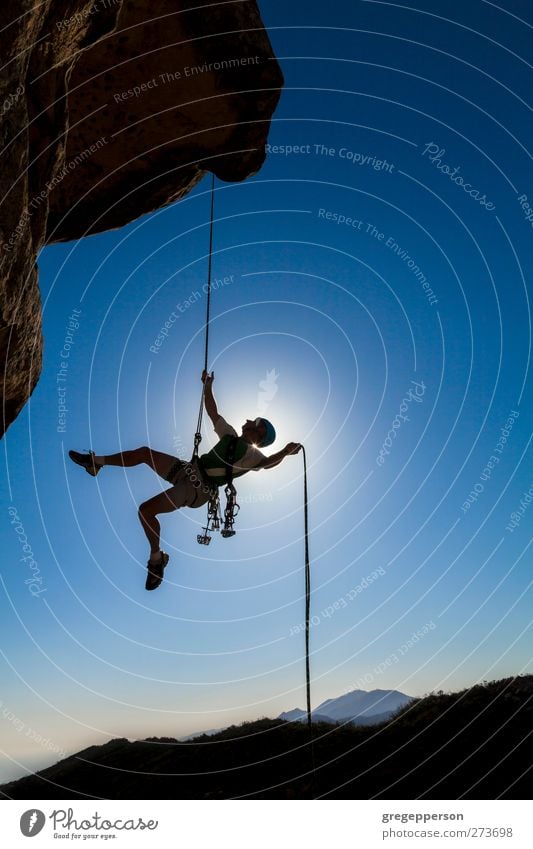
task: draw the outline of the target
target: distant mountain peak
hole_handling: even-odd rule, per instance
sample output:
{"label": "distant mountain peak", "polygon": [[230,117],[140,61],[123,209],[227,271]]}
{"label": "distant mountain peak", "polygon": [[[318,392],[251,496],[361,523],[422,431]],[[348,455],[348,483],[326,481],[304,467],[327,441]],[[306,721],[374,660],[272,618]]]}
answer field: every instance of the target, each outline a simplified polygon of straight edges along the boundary
{"label": "distant mountain peak", "polygon": [[[395,690],[386,690],[376,689],[371,691],[359,690],[350,691],[336,698],[327,699],[312,710],[312,719],[335,722],[345,722],[359,719],[365,722],[372,722],[372,716],[378,722],[385,720],[399,709],[411,701],[413,697]],[[288,721],[300,721],[308,714],[300,709],[294,709],[289,711],[281,713],[278,718]]]}
{"label": "distant mountain peak", "polygon": [[298,708],[297,708],[290,711],[281,713],[278,718],[288,721],[292,721],[297,720],[307,715],[306,712]]}

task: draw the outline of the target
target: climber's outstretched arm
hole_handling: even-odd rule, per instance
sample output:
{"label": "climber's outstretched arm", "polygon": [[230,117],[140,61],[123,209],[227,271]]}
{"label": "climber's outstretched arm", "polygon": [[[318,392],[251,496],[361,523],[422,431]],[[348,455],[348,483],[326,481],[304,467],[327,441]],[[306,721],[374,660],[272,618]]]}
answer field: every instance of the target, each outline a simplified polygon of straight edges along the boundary
{"label": "climber's outstretched arm", "polygon": [[213,424],[215,425],[219,417],[217,406],[213,395],[212,386],[214,378],[214,373],[209,374],[205,369],[202,374],[202,380],[204,384],[204,399],[205,409]]}
{"label": "climber's outstretched arm", "polygon": [[298,453],[302,446],[298,443],[288,443],[285,447],[278,452],[267,457],[265,459],[257,468],[270,469],[280,464],[287,456]]}

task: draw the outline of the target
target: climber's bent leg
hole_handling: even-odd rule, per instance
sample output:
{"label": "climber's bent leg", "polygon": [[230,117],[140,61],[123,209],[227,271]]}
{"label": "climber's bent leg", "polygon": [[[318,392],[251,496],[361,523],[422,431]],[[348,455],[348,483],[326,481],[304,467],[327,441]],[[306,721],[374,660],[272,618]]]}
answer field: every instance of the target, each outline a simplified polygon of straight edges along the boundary
{"label": "climber's bent leg", "polygon": [[145,586],[145,590],[154,590],[162,584],[165,568],[169,561],[169,555],[160,550],[160,524],[156,514],[174,511],[178,507],[168,496],[168,492],[163,492],[143,503],[139,509],[139,518],[150,545],[150,558],[147,565],[147,574]]}
{"label": "climber's bent leg", "polygon": [[157,514],[172,512],[179,508],[180,505],[175,503],[175,499],[170,499],[170,494],[174,492],[172,488],[153,497],[141,505],[139,509],[139,519],[149,542],[152,558],[160,552],[160,524],[157,518]]}
{"label": "climber's bent leg", "polygon": [[173,456],[162,452],[156,451],[147,446],[144,446],[136,449],[109,455],[96,455],[94,459],[96,464],[101,466],[106,465],[125,467],[130,467],[145,463],[159,475],[165,479],[168,472],[172,465],[177,459]]}
{"label": "climber's bent leg", "polygon": [[[155,496],[142,504],[139,509],[139,519],[150,545],[150,558],[148,562],[148,574],[145,586],[147,590],[153,590],[161,584],[164,570],[169,560],[169,555],[160,550],[160,535],[161,529],[157,514],[172,512],[184,506],[193,507],[199,507],[207,501],[208,495],[205,491],[194,486],[188,475],[184,464],[177,474],[177,480],[171,488]],[[195,467],[196,473],[200,474],[199,469]]]}

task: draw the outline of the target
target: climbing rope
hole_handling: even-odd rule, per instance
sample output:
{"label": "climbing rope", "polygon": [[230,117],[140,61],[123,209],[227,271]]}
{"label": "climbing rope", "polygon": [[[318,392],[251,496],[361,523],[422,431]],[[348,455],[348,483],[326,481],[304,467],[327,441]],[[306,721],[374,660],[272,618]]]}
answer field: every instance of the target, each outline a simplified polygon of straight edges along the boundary
{"label": "climbing rope", "polygon": [[305,551],[305,642],[306,664],[306,675],[307,723],[310,740],[310,746],[311,766],[314,784],[317,786],[317,775],[314,746],[314,738],[311,720],[311,690],[310,667],[310,599],[311,594],[310,577],[309,540],[308,503],[307,462],[305,448],[302,443],[302,448],[304,468],[304,529]]}
{"label": "climbing rope", "polygon": [[[305,548],[305,638],[306,672],[307,722],[311,730],[311,696],[310,673],[310,573],[309,550],[308,497],[307,472],[307,464],[305,448],[302,444],[304,468],[304,526]],[[209,240],[206,315],[205,330],[204,372],[208,372],[208,365],[212,266],[213,242],[215,176],[213,172],[211,187],[210,227]],[[198,543],[207,544],[210,540],[208,530],[219,530],[221,520],[218,496],[210,500],[208,508],[208,521],[203,535],[198,535]],[[228,504],[226,509],[223,536],[233,536],[235,532],[233,529],[234,515],[238,506],[235,499],[235,489],[230,483],[226,489]],[[198,457],[198,450],[201,439],[201,430],[204,405],[205,386],[203,384],[196,430],[194,441],[193,460]]]}
{"label": "climbing rope", "polygon": [[212,176],[211,191],[210,229],[209,243],[208,264],[207,297],[206,314],[205,354],[204,361],[204,370],[207,371],[208,365],[209,334],[210,318],[211,286],[212,257],[213,253],[213,235],[214,213],[215,176],[213,172]]}
{"label": "climbing rope", "polygon": [[[211,286],[213,247],[215,177],[213,172],[212,176],[208,263],[206,312],[205,331],[204,372],[208,370],[210,316],[211,296]],[[198,544],[209,545],[211,538],[208,532],[219,530],[222,518],[220,512],[220,500],[217,487],[215,487],[209,497],[207,513],[207,522],[202,534],[197,535]],[[230,473],[225,490],[227,503],[224,513],[224,526],[220,534],[226,538],[231,537],[235,535],[234,525],[235,517],[239,509],[236,499],[236,491]],[[198,459],[198,450],[202,438],[201,433],[205,396],[205,383],[202,389],[191,463]],[[234,465],[231,461],[230,466]]]}
{"label": "climbing rope", "polygon": [[[212,256],[213,252],[213,234],[214,212],[215,176],[213,172],[212,176],[211,193],[210,226],[208,264],[207,293],[205,331],[205,340],[204,371],[207,372],[208,366],[209,335],[210,319],[211,291]],[[193,459],[198,458],[198,450],[201,439],[201,429],[203,416],[205,385],[203,385],[202,390],[196,430],[194,440]]]}
{"label": "climbing rope", "polygon": [[305,640],[306,662],[306,684],[307,706],[307,720],[309,729],[311,729],[311,700],[310,677],[310,654],[309,650],[310,624],[310,573],[309,550],[308,502],[307,465],[305,447],[302,445],[303,460],[304,466],[304,526],[305,548]]}
{"label": "climbing rope", "polygon": [[[309,547],[308,496],[307,469],[307,461],[305,448],[302,444],[304,471],[304,529],[305,551],[305,623],[306,691],[307,723],[311,739],[311,755],[313,775],[316,781],[316,770],[314,754],[314,741],[312,732],[311,709],[310,648],[310,603],[311,597]],[[212,173],[208,266],[205,332],[204,373],[208,370],[209,337],[210,321],[212,260],[213,252],[214,199],[215,187],[215,175]],[[219,530],[222,521],[218,486],[209,499],[207,521],[203,534],[196,535],[198,543],[207,545],[210,541],[209,531]],[[236,492],[230,475],[225,491],[227,504],[224,515],[224,527],[221,532],[224,537],[234,536],[234,518],[239,506],[236,501]],[[194,443],[194,448],[191,462],[197,459],[199,446],[202,438],[201,433],[205,395],[205,384],[203,384]]]}

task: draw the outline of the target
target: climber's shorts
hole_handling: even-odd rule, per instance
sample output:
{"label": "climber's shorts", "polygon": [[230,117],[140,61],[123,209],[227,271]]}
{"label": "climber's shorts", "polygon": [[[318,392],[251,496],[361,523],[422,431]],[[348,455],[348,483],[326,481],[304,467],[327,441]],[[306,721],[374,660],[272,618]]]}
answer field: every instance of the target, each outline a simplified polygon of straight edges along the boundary
{"label": "climber's shorts", "polygon": [[187,506],[193,508],[201,507],[210,499],[211,489],[205,484],[197,461],[186,462],[176,458],[169,468],[165,478],[173,486],[165,492],[176,508]]}

